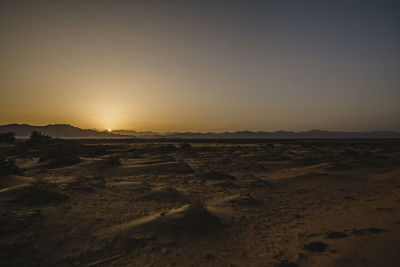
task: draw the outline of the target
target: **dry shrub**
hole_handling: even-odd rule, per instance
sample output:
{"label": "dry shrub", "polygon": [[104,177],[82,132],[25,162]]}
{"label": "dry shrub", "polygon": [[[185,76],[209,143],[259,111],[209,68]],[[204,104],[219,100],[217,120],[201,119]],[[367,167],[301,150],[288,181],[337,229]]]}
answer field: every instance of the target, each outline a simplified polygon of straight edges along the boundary
{"label": "dry shrub", "polygon": [[48,161],[47,167],[52,168],[56,168],[68,166],[81,162],[79,155],[79,148],[76,144],[72,143],[64,142],[59,142],[47,148],[40,152],[39,163]]}

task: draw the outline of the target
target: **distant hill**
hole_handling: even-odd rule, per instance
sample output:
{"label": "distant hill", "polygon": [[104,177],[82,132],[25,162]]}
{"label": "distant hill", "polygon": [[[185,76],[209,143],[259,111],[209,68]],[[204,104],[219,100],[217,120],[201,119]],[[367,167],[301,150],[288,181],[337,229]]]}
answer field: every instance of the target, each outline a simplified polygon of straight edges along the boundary
{"label": "distant hill", "polygon": [[54,137],[63,138],[114,138],[123,137],[123,136],[106,132],[101,132],[94,130],[87,129],[83,129],[66,124],[55,124],[43,126],[34,126],[26,124],[10,124],[8,125],[0,125],[0,133],[7,132],[12,132],[18,137],[29,137],[32,131],[39,131],[46,135]]}
{"label": "distant hill", "polygon": [[205,133],[184,132],[184,133],[177,132],[173,133],[158,133],[149,131],[143,132],[139,132],[131,130],[114,130],[111,132],[103,132],[87,129],[83,129],[66,124],[57,124],[42,126],[34,126],[26,124],[11,124],[7,125],[0,125],[0,133],[7,132],[14,132],[17,137],[29,137],[32,131],[39,131],[46,135],[62,138],[125,138],[129,137],[146,138],[184,138],[182,139],[222,138],[231,139],[239,138],[280,139],[334,139],[357,138],[400,138],[400,133],[391,131],[350,132],[342,132],[318,130],[313,130],[300,132],[284,131],[267,132],[261,131],[242,131],[218,133],[209,132]]}
{"label": "distant hill", "polygon": [[319,130],[310,130],[308,131],[299,132],[285,131],[281,131],[269,132],[259,131],[255,132],[251,131],[238,131],[234,132],[214,133],[171,133],[165,136],[172,138],[248,138],[271,139],[334,139],[357,138],[400,138],[400,133],[391,131],[381,131],[359,132],[339,132]]}

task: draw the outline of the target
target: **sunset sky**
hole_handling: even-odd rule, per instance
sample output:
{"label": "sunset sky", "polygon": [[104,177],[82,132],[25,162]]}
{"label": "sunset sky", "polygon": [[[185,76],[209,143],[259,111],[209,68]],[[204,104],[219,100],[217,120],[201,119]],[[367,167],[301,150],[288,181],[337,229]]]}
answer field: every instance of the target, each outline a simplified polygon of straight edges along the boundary
{"label": "sunset sky", "polygon": [[2,1],[0,5],[0,124],[25,123],[36,125],[67,123],[83,128],[173,131],[296,130],[320,129],[354,131],[377,130],[400,130],[400,1],[204,1]]}

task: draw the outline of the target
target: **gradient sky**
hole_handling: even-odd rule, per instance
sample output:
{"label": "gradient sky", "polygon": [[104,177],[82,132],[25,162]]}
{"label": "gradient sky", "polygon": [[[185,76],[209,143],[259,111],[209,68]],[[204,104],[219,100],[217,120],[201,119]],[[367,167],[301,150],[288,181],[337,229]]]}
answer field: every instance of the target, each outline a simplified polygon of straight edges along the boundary
{"label": "gradient sky", "polygon": [[40,125],[55,123],[67,123],[84,128],[170,131],[295,130],[319,129],[356,131],[373,130],[400,130],[400,1],[284,1],[36,1],[1,0],[0,5],[0,124],[25,123]]}

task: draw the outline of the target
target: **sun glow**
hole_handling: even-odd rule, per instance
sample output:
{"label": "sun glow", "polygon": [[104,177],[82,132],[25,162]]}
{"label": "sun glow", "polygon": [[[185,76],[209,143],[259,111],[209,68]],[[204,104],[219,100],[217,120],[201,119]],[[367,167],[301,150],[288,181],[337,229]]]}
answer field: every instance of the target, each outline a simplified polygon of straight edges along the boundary
{"label": "sun glow", "polygon": [[111,129],[107,129],[108,132],[111,132],[113,130]]}

